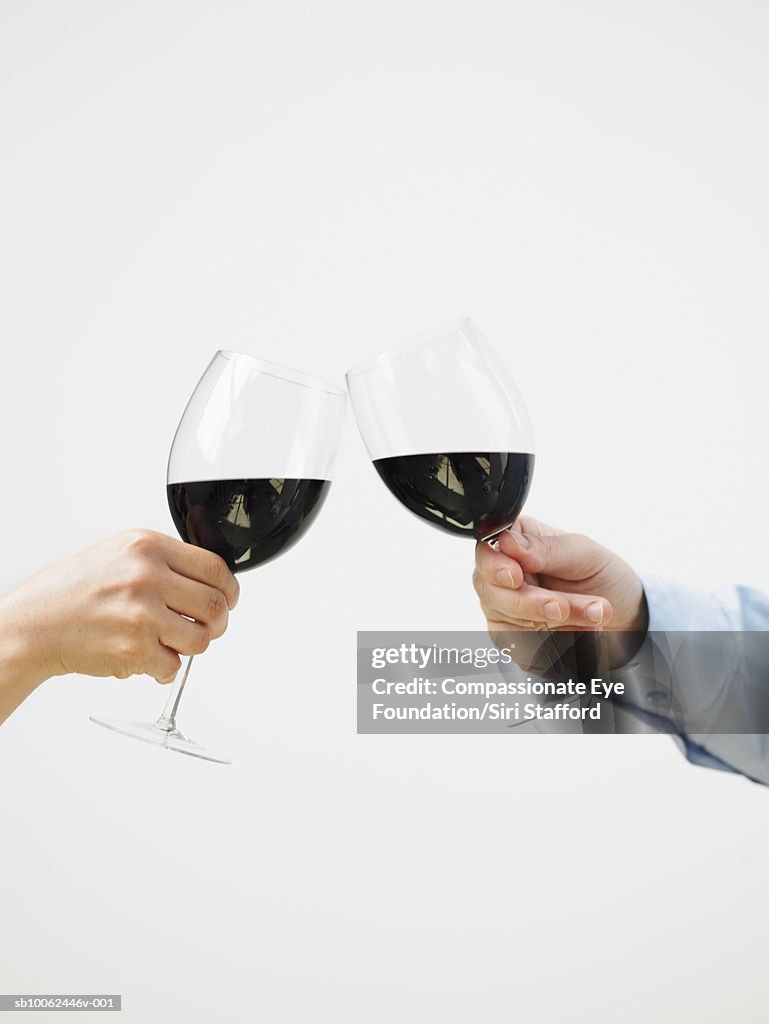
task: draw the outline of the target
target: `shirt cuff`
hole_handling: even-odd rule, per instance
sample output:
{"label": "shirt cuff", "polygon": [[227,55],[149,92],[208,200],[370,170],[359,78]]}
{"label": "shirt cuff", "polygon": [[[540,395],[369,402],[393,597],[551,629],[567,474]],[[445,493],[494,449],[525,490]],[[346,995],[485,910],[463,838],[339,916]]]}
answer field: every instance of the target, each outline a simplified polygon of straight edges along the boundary
{"label": "shirt cuff", "polygon": [[707,592],[649,575],[640,575],[648,607],[650,632],[677,631],[737,631],[742,629],[741,614],[739,595],[736,588],[727,588],[716,593]]}

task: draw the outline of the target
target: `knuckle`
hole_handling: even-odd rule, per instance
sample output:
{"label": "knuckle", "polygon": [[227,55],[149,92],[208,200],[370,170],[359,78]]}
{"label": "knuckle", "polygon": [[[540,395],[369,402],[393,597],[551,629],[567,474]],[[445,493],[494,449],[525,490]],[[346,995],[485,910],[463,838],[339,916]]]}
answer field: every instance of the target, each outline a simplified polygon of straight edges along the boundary
{"label": "knuckle", "polygon": [[156,535],[151,531],[144,529],[137,529],[129,531],[126,535],[126,546],[130,551],[144,554],[154,549],[156,545]]}
{"label": "knuckle", "polygon": [[144,604],[138,601],[133,601],[128,604],[123,612],[121,625],[123,633],[129,637],[138,637],[146,627],[148,623],[148,614]]}
{"label": "knuckle", "polygon": [[219,556],[213,553],[209,553],[206,570],[207,580],[210,584],[217,586],[223,582],[229,574],[229,570],[223,559]]}
{"label": "knuckle", "polygon": [[552,556],[553,552],[553,539],[548,536],[528,536],[530,550],[539,558],[546,558]]}
{"label": "knuckle", "polygon": [[114,674],[119,678],[123,679],[140,672],[143,664],[145,651],[144,644],[138,637],[125,635],[116,643],[113,654]]}
{"label": "knuckle", "polygon": [[138,597],[146,594],[153,585],[154,577],[154,567],[146,558],[135,556],[128,561],[123,578],[123,588],[130,595]]}
{"label": "knuckle", "polygon": [[208,624],[209,638],[212,639],[217,639],[223,635],[227,628],[229,613],[225,603],[225,608],[223,614]]}
{"label": "knuckle", "polygon": [[207,598],[207,610],[209,622],[215,622],[223,617],[227,611],[227,602],[225,597],[221,591],[215,589],[211,589]]}
{"label": "knuckle", "polygon": [[211,642],[212,637],[209,629],[201,625],[196,634],[193,653],[198,654],[204,653],[208,648]]}
{"label": "knuckle", "polygon": [[155,576],[157,565],[155,556],[156,550],[156,542],[153,535],[149,531],[137,530],[127,534],[128,540],[126,545],[122,577],[123,587],[130,592],[142,592],[152,585]]}
{"label": "knuckle", "polygon": [[176,677],[181,666],[181,660],[178,655],[174,657],[174,661],[166,667],[158,674],[154,676],[154,677],[159,684],[164,685],[170,684]]}
{"label": "knuckle", "polygon": [[141,645],[138,638],[125,635],[119,642],[117,646],[117,655],[121,662],[128,663],[133,663],[139,659],[141,655]]}

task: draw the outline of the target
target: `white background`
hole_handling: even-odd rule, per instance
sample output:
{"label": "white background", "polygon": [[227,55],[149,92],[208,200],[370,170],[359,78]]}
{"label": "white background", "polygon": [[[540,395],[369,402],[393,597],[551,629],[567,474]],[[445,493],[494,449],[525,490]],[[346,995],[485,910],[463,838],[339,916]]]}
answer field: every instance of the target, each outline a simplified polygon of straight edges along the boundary
{"label": "white background", "polygon": [[[215,348],[236,348],[341,382],[346,367],[421,330],[469,314],[504,354],[527,400],[538,438],[538,465],[528,510],[563,527],[591,533],[640,566],[698,585],[741,582],[768,589],[766,439],[769,15],[761,0],[635,3],[466,0],[155,2],[0,0],[0,145],[2,588],[106,535],[137,525],[172,531],[163,490],[168,445],[188,395]],[[355,732],[355,629],[483,627],[470,580],[473,546],[422,527],[384,491],[349,420],[335,486],[315,529],[284,558],[248,575],[227,635],[196,664],[182,718],[189,733],[234,755],[231,769],[169,755],[91,726],[88,713],[154,718],[166,693],[147,680],[53,679],[2,727],[0,991],[123,992],[126,1021],[765,1021],[767,791],[745,780],[690,767],[665,738],[356,737]]]}

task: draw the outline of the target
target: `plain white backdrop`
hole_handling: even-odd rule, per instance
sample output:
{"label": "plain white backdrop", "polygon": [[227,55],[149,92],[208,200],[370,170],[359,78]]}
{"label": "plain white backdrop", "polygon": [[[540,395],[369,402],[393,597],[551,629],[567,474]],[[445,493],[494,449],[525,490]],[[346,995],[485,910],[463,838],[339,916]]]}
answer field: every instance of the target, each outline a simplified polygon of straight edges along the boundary
{"label": "plain white backdrop", "polygon": [[[347,367],[417,332],[469,314],[505,356],[528,403],[539,452],[529,511],[563,527],[590,533],[641,567],[702,586],[739,581],[769,589],[765,408],[769,207],[769,11],[757,0],[637,3],[467,0],[160,2],[0,0],[1,588],[109,534],[137,525],[173,532],[163,487],[168,446],[190,391],[216,348],[238,349],[340,382]],[[690,767],[664,738],[355,736],[355,630],[483,627],[471,582],[473,546],[422,527],[385,492],[349,419],[333,491],[313,531],[285,557],[248,575],[228,633],[195,665],[182,721],[191,734],[234,755],[231,769],[175,757],[95,728],[87,715],[145,718],[158,712],[166,694],[149,680],[51,680],[10,719],[0,734],[1,891],[0,992],[122,992],[126,1021],[697,1021],[764,1021],[767,791],[742,779]]]}

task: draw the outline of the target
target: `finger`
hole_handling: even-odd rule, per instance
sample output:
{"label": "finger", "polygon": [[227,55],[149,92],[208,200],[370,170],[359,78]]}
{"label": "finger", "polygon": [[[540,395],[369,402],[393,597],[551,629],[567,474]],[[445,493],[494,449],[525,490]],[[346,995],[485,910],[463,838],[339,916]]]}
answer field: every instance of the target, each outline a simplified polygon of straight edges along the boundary
{"label": "finger", "polygon": [[493,620],[487,620],[488,630],[494,630],[508,638],[508,642],[514,642],[514,637],[516,633],[534,631],[539,632],[552,631],[556,628],[545,623],[531,620],[521,620],[497,621]]}
{"label": "finger", "polygon": [[158,642],[154,651],[144,669],[144,673],[155,678],[158,683],[164,684],[171,683],[176,677],[181,667],[181,659],[176,652]]}
{"label": "finger", "polygon": [[489,619],[561,628],[594,628],[605,625],[611,620],[612,610],[610,603],[603,597],[559,592],[524,583],[519,589],[513,590],[496,586],[486,586],[482,600],[484,612]]}
{"label": "finger", "polygon": [[521,585],[523,581],[523,571],[518,562],[492,547],[489,543],[482,541],[476,545],[476,568],[485,581],[513,589]]}
{"label": "finger", "polygon": [[164,591],[165,602],[170,611],[193,619],[207,626],[211,640],[220,637],[227,628],[229,611],[226,597],[221,590],[171,572],[166,583]]}
{"label": "finger", "polygon": [[570,611],[569,603],[565,596],[524,582],[517,590],[490,585],[485,588],[483,599],[483,608],[488,618],[520,623],[559,624],[568,620]]}
{"label": "finger", "polygon": [[506,530],[499,537],[500,548],[503,553],[519,562],[525,572],[551,575],[570,580],[586,579],[600,571],[611,556],[608,551],[587,537],[580,534],[537,535]]}
{"label": "finger", "polygon": [[225,595],[229,609],[234,608],[239,597],[240,585],[222,558],[214,553],[198,547],[168,538],[165,550],[167,564],[171,569],[182,576],[195,580],[221,591]]}
{"label": "finger", "polygon": [[158,634],[160,642],[165,646],[179,654],[188,655],[200,654],[206,651],[212,638],[209,628],[203,623],[190,620],[170,610],[166,610],[161,620]]}
{"label": "finger", "polygon": [[531,534],[539,537],[544,536],[557,536],[562,535],[565,531],[552,526],[529,515],[522,515],[511,528],[518,533]]}

